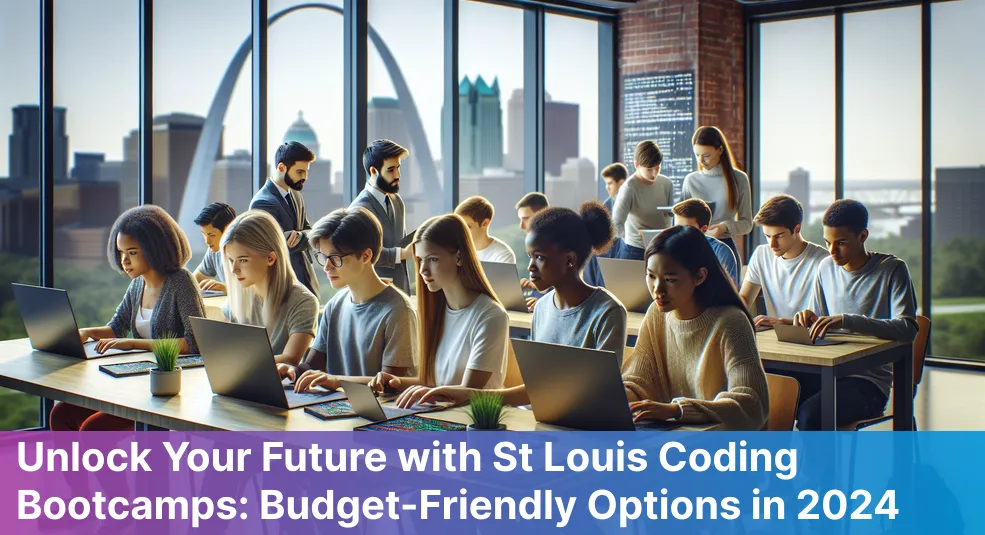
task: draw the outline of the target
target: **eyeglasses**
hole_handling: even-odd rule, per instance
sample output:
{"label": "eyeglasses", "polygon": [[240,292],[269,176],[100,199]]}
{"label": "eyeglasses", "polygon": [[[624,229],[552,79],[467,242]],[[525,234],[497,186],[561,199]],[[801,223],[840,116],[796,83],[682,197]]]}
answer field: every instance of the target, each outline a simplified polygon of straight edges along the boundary
{"label": "eyeglasses", "polygon": [[320,266],[325,267],[330,262],[334,268],[340,268],[343,264],[343,258],[351,254],[338,254],[326,255],[319,251],[313,251],[315,260]]}

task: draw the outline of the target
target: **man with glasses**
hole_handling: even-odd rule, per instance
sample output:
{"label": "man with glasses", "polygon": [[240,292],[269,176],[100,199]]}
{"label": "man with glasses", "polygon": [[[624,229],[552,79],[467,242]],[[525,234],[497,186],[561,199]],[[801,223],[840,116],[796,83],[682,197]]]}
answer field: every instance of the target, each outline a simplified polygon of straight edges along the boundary
{"label": "man with glasses", "polygon": [[296,367],[285,364],[277,365],[281,376],[297,379],[295,389],[300,392],[317,385],[337,390],[341,380],[368,383],[380,370],[400,377],[414,374],[418,351],[416,315],[406,294],[381,279],[374,268],[381,254],[383,233],[379,220],[365,208],[337,209],[316,222],[308,236],[316,263],[322,266],[332,287],[339,290],[325,307],[318,322],[315,339],[303,362]]}

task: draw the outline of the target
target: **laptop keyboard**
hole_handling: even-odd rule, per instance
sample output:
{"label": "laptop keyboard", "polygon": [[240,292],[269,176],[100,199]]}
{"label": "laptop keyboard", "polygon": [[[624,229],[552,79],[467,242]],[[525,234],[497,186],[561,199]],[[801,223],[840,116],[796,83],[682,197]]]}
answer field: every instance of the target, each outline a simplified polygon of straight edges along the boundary
{"label": "laptop keyboard", "polygon": [[289,408],[293,408],[340,399],[345,399],[345,392],[311,391],[298,393],[293,391],[293,386],[288,386],[284,388]]}

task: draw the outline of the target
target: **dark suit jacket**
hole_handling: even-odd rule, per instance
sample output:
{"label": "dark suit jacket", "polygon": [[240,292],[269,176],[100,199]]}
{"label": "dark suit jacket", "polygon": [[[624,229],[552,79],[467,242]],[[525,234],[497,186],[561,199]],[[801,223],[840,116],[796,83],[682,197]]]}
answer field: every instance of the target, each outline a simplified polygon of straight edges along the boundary
{"label": "dark suit jacket", "polygon": [[383,246],[379,259],[375,265],[376,271],[380,277],[391,278],[394,285],[410,296],[409,276],[407,266],[410,259],[403,260],[398,265],[395,261],[399,258],[400,248],[395,245],[406,235],[405,206],[399,194],[390,194],[394,215],[393,222],[389,219],[386,209],[374,196],[364,189],[359,194],[351,204],[349,208],[362,207],[374,214],[381,224],[383,232]]}
{"label": "dark suit jacket", "polygon": [[290,231],[296,231],[301,233],[301,240],[293,247],[289,247],[290,261],[297,279],[309,289],[315,296],[319,296],[319,285],[312,264],[312,257],[307,237],[307,233],[312,227],[307,218],[304,200],[300,192],[293,190],[289,192],[295,203],[297,211],[291,211],[289,205],[279,189],[269,178],[262,189],[258,191],[252,200],[249,208],[262,210],[272,215],[283,231],[286,239]]}

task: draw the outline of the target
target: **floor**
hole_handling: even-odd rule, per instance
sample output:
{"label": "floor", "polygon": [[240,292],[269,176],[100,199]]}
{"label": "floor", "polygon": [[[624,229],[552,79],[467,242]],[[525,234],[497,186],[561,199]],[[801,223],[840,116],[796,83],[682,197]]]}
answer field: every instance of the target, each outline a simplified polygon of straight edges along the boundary
{"label": "floor", "polygon": [[[915,413],[918,430],[985,430],[985,372],[926,367],[915,401]],[[890,422],[871,427],[872,430],[891,430],[892,424]]]}

